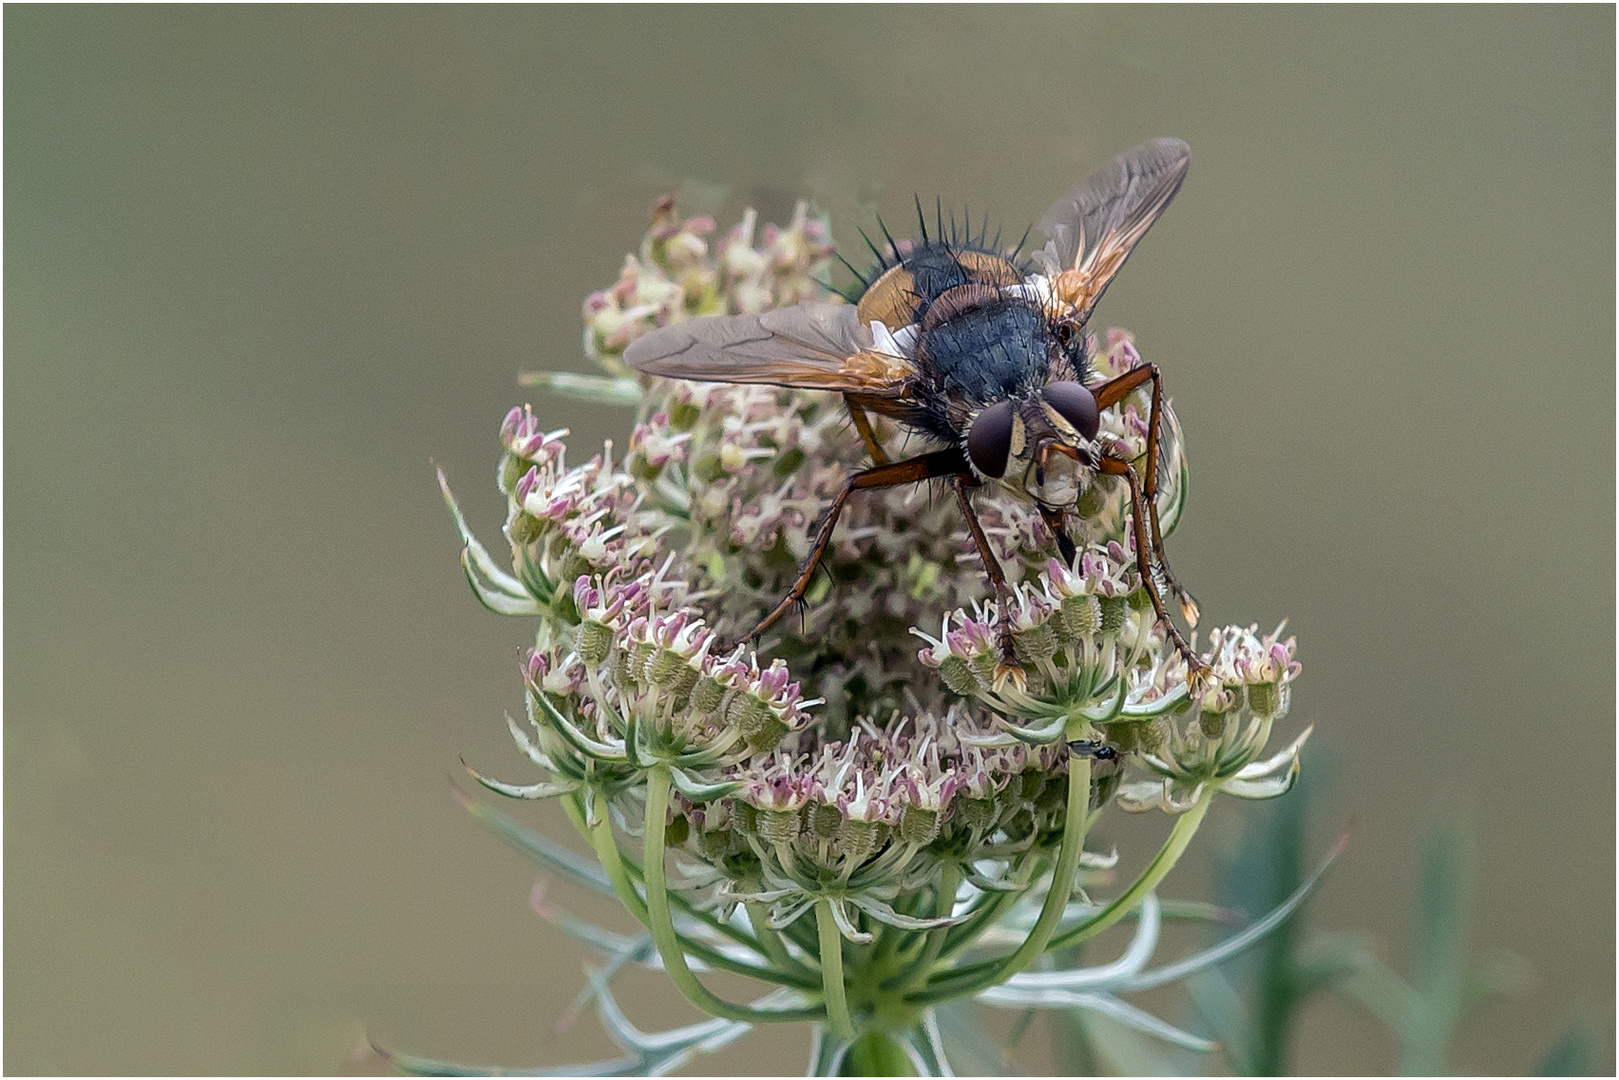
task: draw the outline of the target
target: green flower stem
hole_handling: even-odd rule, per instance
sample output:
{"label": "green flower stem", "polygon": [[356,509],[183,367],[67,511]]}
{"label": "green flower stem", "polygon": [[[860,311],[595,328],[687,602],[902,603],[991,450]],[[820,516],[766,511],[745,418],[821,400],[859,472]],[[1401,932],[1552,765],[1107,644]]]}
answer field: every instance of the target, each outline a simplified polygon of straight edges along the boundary
{"label": "green flower stem", "polygon": [[[896,954],[903,955],[905,945],[914,939],[914,934],[897,928],[879,923],[875,928],[877,935],[877,940],[873,949],[868,950],[869,958],[865,966],[866,971],[880,974],[890,969],[895,962]],[[896,910],[908,915],[915,913],[907,908],[912,896],[902,895],[895,903]]]}
{"label": "green flower stem", "polygon": [[854,1032],[847,1004],[842,961],[842,939],[834,920],[829,900],[823,897],[815,904],[818,933],[823,993],[828,1025],[833,1037],[841,1041],[853,1040]]}
{"label": "green flower stem", "polygon": [[664,868],[666,822],[671,782],[670,772],[664,766],[654,766],[647,774],[646,818],[644,828],[643,874],[646,886],[647,925],[671,979],[693,1004],[711,1016],[749,1023],[766,1023],[825,1019],[826,1013],[821,1007],[787,1010],[758,1010],[719,998],[699,982],[686,963],[685,948],[673,927]]}
{"label": "green flower stem", "polygon": [[909,1056],[899,1042],[887,1033],[876,1029],[869,1029],[853,1042],[844,1058],[839,1070],[839,1075],[855,1077],[892,1076],[916,1076],[915,1068]]}
{"label": "green flower stem", "polygon": [[995,893],[981,900],[964,921],[947,928],[943,947],[935,963],[949,958],[976,942],[985,930],[999,921],[1006,909],[1014,904],[1023,893],[1007,891]]}
{"label": "green flower stem", "polygon": [[[627,910],[644,925],[648,925],[647,909],[634,882],[642,876],[634,862],[624,859],[613,836],[606,806],[598,806],[598,823],[591,827],[577,796],[562,803],[579,833],[590,842],[618,897]],[[813,990],[819,986],[818,976],[800,963],[787,958],[786,965],[770,968],[739,961],[701,942],[689,941],[684,944],[687,952],[713,967],[760,980],[798,989]],[[762,943],[703,912],[693,910],[681,897],[670,897],[676,907],[720,931],[740,944],[775,960]],[[601,792],[591,792],[588,797],[605,798]]]}
{"label": "green flower stem", "polygon": [[1044,952],[1051,941],[1072,893],[1080,855],[1091,816],[1089,810],[1091,758],[1073,754],[1070,759],[1065,824],[1057,861],[1041,912],[1033,928],[1018,949],[1002,960],[951,973],[930,982],[925,990],[906,997],[907,1004],[929,1005],[943,999],[971,994],[1003,982]]}
{"label": "green flower stem", "polygon": [[[950,927],[937,927],[927,933],[924,947],[920,955],[900,975],[902,987],[908,988],[921,982],[931,974],[944,946]],[[960,879],[960,869],[953,862],[940,867],[933,915],[939,919],[952,915],[955,896]]]}
{"label": "green flower stem", "polygon": [[648,919],[647,908],[626,872],[617,844],[612,835],[610,816],[605,805],[606,797],[601,791],[587,789],[583,797],[600,800],[595,813],[596,824],[592,826],[577,797],[564,802],[570,817],[581,834],[590,842],[622,905],[641,923],[646,924]]}
{"label": "green flower stem", "polygon": [[807,988],[818,984],[814,972],[804,964],[790,955],[779,934],[768,925],[768,913],[765,903],[752,900],[744,905],[759,948],[781,973],[796,973],[803,982],[794,981],[791,985],[801,985]]}
{"label": "green flower stem", "polygon": [[1178,817],[1169,837],[1142,875],[1123,893],[1100,912],[1052,940],[1049,947],[1055,949],[1076,945],[1110,927],[1134,910],[1144,897],[1158,886],[1176,864],[1198,830],[1212,801],[1216,788],[1209,784],[1193,806]]}
{"label": "green flower stem", "polygon": [[[672,909],[706,925],[718,933],[755,952],[763,952],[760,944],[751,934],[726,921],[717,918],[710,912],[697,908],[677,892],[668,897]],[[625,870],[632,882],[645,882],[644,874],[639,864],[632,858],[623,856],[621,851],[620,856]],[[818,977],[813,977],[807,985],[812,987],[818,984]]]}

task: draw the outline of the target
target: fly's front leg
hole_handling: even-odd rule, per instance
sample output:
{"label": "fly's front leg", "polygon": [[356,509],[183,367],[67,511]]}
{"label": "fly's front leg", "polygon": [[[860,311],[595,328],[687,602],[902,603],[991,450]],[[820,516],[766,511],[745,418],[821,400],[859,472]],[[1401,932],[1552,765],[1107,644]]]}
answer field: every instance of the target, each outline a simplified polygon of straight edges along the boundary
{"label": "fly's front leg", "polygon": [[1160,592],[1153,561],[1149,555],[1146,519],[1143,503],[1143,484],[1130,462],[1102,454],[1097,466],[1099,472],[1125,477],[1129,488],[1132,508],[1131,522],[1135,540],[1138,570],[1147,591],[1158,621],[1173,645],[1189,665],[1188,682],[1196,690],[1212,678],[1212,669],[1195,654],[1167,614]]}
{"label": "fly's front leg", "polygon": [[888,487],[956,474],[967,469],[960,449],[953,448],[922,455],[899,462],[880,465],[850,475],[836,494],[818,530],[812,547],[789,593],[748,635],[757,638],[804,598],[815,572],[833,535],[836,524],[847,499],[856,490]]}
{"label": "fly's front leg", "polygon": [[1196,627],[1200,614],[1196,601],[1175,579],[1164,552],[1157,502],[1160,438],[1162,424],[1163,398],[1161,375],[1155,364],[1144,364],[1096,388],[1094,393],[1099,409],[1104,409],[1120,401],[1131,392],[1150,380],[1152,388],[1147,445],[1147,459],[1142,491],[1148,514],[1148,525],[1151,554],[1165,585],[1178,601],[1183,615],[1191,626]]}
{"label": "fly's front leg", "polygon": [[998,627],[1002,658],[994,674],[994,681],[997,687],[1009,679],[1021,690],[1025,685],[1026,679],[1023,667],[1017,662],[1011,616],[1011,591],[1003,571],[991,548],[967,494],[969,488],[977,486],[978,482],[970,472],[955,476],[953,485],[957,499],[979,553],[989,580],[996,593],[999,614]]}

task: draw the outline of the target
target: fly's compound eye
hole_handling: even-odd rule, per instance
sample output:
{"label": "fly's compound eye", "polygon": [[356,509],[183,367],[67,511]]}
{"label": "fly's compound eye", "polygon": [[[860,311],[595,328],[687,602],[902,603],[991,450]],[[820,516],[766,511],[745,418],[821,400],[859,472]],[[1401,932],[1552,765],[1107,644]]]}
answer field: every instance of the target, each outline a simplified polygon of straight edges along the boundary
{"label": "fly's compound eye", "polygon": [[1058,381],[1045,386],[1041,391],[1046,403],[1065,420],[1087,441],[1094,439],[1099,431],[1099,412],[1095,397],[1087,387],[1075,381]]}
{"label": "fly's compound eye", "polygon": [[1010,401],[1001,401],[983,410],[974,420],[967,436],[967,453],[974,466],[985,476],[998,479],[1005,474],[1012,443],[1013,418]]}

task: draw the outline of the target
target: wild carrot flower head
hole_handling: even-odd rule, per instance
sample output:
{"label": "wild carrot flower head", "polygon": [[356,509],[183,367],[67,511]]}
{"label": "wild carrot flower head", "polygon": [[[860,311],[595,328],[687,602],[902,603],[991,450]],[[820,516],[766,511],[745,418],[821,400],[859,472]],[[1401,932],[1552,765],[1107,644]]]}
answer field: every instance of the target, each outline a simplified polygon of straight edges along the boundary
{"label": "wild carrot flower head", "polygon": [[[803,611],[755,644],[746,635],[789,591],[829,500],[867,454],[837,396],[807,391],[634,378],[620,360],[625,346],[650,328],[686,318],[828,299],[829,229],[801,204],[788,225],[759,227],[752,212],[722,237],[711,218],[682,219],[667,198],[616,283],[585,300],[585,347],[607,377],[539,376],[531,382],[635,406],[627,441],[572,465],[557,406],[513,408],[500,428],[499,488],[506,498],[507,558],[496,559],[472,534],[444,483],[473,590],[492,611],[535,619],[536,637],[521,666],[527,714],[512,734],[541,777],[524,785],[477,777],[503,795],[561,799],[601,863],[598,883],[642,921],[659,960],[687,996],[727,1024],[809,1019],[823,1030],[828,1064],[864,1032],[890,1032],[920,1069],[944,1068],[930,1008],[951,998],[1015,991],[1023,968],[1051,949],[1095,934],[1146,905],[1171,856],[1106,905],[1075,902],[1076,889],[1111,863],[1082,848],[1088,825],[1111,805],[1177,814],[1171,845],[1178,855],[1217,791],[1252,797],[1281,793],[1296,772],[1299,744],[1261,761],[1273,725],[1285,716],[1298,667],[1293,639],[1225,626],[1207,638],[1213,682],[1189,692],[1185,662],[1167,643],[1140,582],[1125,487],[1099,475],[1082,497],[1068,564],[1036,507],[996,495],[976,500],[987,541],[1012,582],[1010,603],[997,606],[955,502],[921,485],[859,492],[849,501]],[[1133,459],[1145,454],[1150,387],[1104,413],[1099,438],[1112,454]],[[1185,449],[1172,409],[1162,431],[1159,509],[1166,532],[1178,521],[1188,485]],[[717,998],[694,973],[694,965],[738,971],[775,987],[749,1006]],[[1144,363],[1131,336],[1116,329],[1091,342],[1094,367],[1111,377]],[[996,681],[1003,620],[1028,678]],[[603,978],[592,986],[605,1015],[617,1015]],[[900,433],[878,420],[877,438],[896,443]]]}

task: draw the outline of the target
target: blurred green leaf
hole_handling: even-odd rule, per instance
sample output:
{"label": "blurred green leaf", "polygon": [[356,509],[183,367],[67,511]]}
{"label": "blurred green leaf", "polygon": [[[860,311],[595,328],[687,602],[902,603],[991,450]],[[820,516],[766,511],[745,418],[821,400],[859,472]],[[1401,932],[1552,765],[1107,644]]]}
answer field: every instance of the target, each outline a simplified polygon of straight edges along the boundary
{"label": "blurred green leaf", "polygon": [[1568,1076],[1587,1075],[1594,1039],[1589,1029],[1583,1024],[1576,1024],[1545,1054],[1535,1068],[1533,1074],[1537,1076]]}
{"label": "blurred green leaf", "polygon": [[1460,1023],[1483,1003],[1520,987],[1527,977],[1527,962],[1504,950],[1496,950],[1479,961],[1469,962],[1465,954],[1473,844],[1467,829],[1453,821],[1432,827],[1424,841],[1412,959],[1412,984],[1405,984],[1394,971],[1366,954],[1357,970],[1340,984],[1344,995],[1364,1008],[1391,1029],[1399,1043],[1399,1069],[1403,1075],[1440,1075],[1446,1072],[1447,1049]]}
{"label": "blurred green leaf", "polygon": [[[1230,1069],[1240,1075],[1286,1075],[1293,1029],[1299,1009],[1310,996],[1339,982],[1360,969],[1364,951],[1348,939],[1327,936],[1304,942],[1302,920],[1296,915],[1282,923],[1246,955],[1189,981],[1188,988],[1212,1033],[1221,1043]],[[1216,864],[1215,900],[1219,905],[1257,913],[1279,908],[1308,881],[1305,848],[1306,821],[1320,770],[1314,770],[1286,798],[1253,812],[1239,841]]]}
{"label": "blurred green leaf", "polygon": [[1011,1075],[1013,1071],[1000,1051],[997,1040],[978,1022],[972,1003],[963,1000],[944,1002],[935,1008],[935,1012],[945,1055],[956,1074],[964,1076],[998,1076]]}
{"label": "blurred green leaf", "polygon": [[597,376],[565,372],[543,371],[524,371],[518,375],[518,385],[548,388],[560,396],[597,403],[635,407],[641,401],[643,392],[641,385],[634,376]]}
{"label": "blurred green leaf", "polygon": [[1088,1048],[1093,1065],[1089,1073],[1094,1075],[1145,1076],[1171,1076],[1195,1074],[1201,1071],[1205,1056],[1177,1048],[1103,1013],[1076,1010],[1068,1014],[1081,1036],[1080,1041]]}

